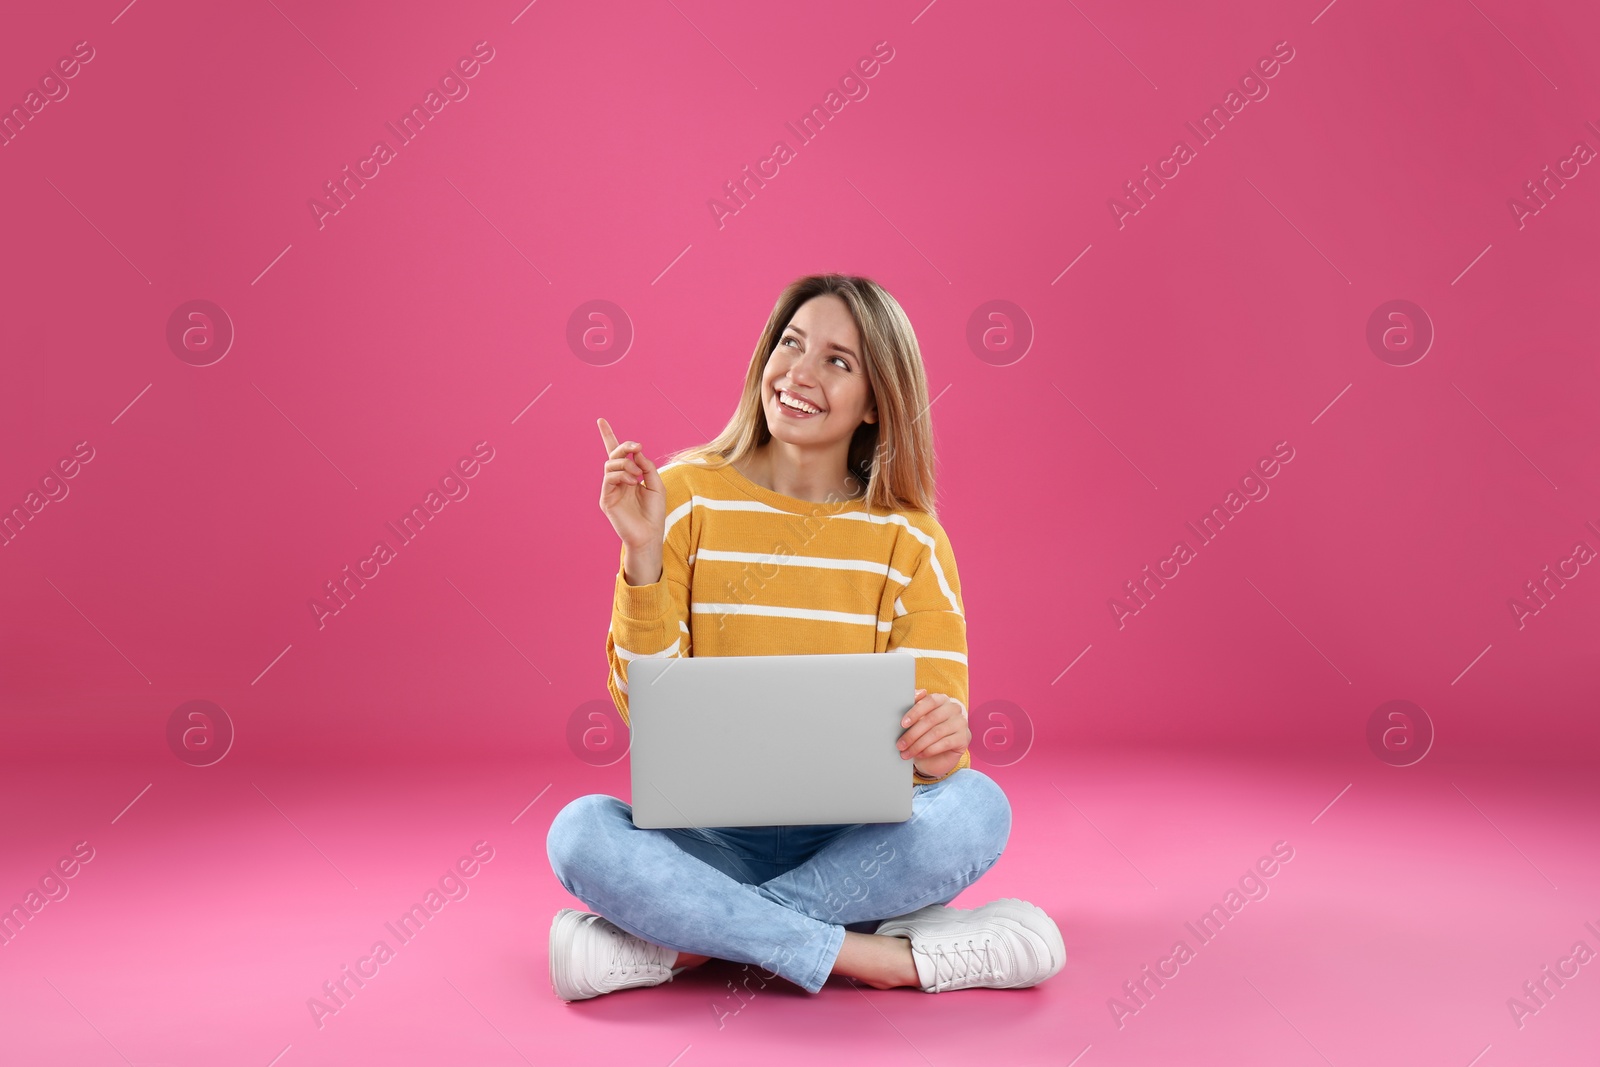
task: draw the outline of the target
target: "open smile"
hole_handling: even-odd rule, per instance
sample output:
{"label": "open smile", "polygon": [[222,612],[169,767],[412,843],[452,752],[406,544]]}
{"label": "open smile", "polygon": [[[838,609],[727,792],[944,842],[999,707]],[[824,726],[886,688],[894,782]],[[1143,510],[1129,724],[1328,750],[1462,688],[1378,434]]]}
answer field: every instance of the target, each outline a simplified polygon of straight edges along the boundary
{"label": "open smile", "polygon": [[817,405],[779,389],[775,393],[778,405],[789,417],[804,419],[815,417],[826,412]]}

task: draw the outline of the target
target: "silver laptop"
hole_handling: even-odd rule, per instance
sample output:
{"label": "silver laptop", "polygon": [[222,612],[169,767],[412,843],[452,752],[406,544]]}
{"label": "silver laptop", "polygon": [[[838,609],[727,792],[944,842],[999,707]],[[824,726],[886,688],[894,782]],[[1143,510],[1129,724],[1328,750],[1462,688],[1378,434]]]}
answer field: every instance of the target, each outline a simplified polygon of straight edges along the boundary
{"label": "silver laptop", "polygon": [[657,658],[630,660],[628,675],[633,823],[638,828],[725,827],[903,822],[912,815],[913,761],[903,759],[896,743],[903,731],[899,721],[915,702],[915,658],[909,654],[867,653]]}

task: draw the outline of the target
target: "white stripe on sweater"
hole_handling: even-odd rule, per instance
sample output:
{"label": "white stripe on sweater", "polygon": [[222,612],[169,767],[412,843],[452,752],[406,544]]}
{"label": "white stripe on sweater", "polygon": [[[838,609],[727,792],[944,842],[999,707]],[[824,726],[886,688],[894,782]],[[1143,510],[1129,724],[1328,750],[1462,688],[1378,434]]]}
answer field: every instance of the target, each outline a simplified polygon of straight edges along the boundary
{"label": "white stripe on sweater", "polygon": [[612,644],[618,658],[626,662],[630,662],[635,659],[671,658],[680,657],[681,638],[675,639],[674,643],[666,649],[655,653],[640,653],[629,650],[617,643],[613,635]]}
{"label": "white stripe on sweater", "polygon": [[886,577],[902,585],[908,585],[911,579],[886,563],[869,560],[833,557],[818,557],[789,554],[747,552],[701,548],[697,554],[698,558],[715,561],[797,566],[841,570],[858,570]]}
{"label": "white stripe on sweater", "polygon": [[879,623],[875,615],[851,613],[830,610],[753,604],[713,603],[692,603],[692,610],[697,613],[736,615],[743,613],[751,615],[821,621],[843,622],[877,627]]}

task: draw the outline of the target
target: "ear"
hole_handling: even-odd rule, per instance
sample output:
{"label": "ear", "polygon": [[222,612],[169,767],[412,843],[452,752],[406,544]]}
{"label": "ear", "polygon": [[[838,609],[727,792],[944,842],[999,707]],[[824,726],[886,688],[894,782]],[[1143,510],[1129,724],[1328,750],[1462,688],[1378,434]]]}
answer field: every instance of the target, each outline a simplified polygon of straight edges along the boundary
{"label": "ear", "polygon": [[869,409],[863,418],[863,421],[869,424],[877,423],[878,416],[875,400],[870,404]]}

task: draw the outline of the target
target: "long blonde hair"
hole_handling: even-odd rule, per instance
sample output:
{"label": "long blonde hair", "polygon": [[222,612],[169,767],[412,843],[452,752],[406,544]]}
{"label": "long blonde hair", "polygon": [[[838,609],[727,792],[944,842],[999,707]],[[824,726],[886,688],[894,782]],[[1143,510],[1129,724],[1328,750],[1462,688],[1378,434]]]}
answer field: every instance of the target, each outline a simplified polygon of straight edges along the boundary
{"label": "long blonde hair", "polygon": [[850,444],[847,459],[848,472],[868,486],[863,501],[869,510],[915,510],[937,519],[933,440],[926,377],[917,339],[908,317],[893,296],[869,278],[832,273],[803,276],[787,286],[778,298],[750,359],[741,400],[725,428],[712,441],[671,454],[669,462],[700,462],[714,467],[744,459],[771,440],[760,390],[766,364],[797,309],[819,295],[837,295],[846,305],[860,334],[862,358],[877,411],[877,422],[858,425]]}

